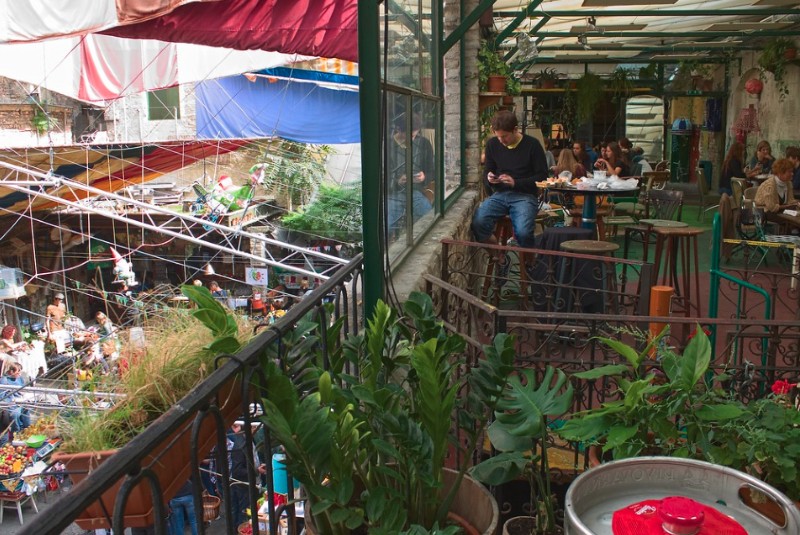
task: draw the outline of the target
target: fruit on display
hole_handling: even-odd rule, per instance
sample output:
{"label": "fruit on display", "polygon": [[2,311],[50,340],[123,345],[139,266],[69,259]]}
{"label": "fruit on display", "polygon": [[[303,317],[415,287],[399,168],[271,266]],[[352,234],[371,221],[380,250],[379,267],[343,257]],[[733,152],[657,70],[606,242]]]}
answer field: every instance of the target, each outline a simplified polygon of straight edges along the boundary
{"label": "fruit on display", "polygon": [[5,476],[21,472],[28,463],[35,451],[24,446],[16,446],[7,443],[0,448],[0,476]]}
{"label": "fruit on display", "polygon": [[37,435],[45,435],[50,436],[55,427],[55,415],[45,415],[40,417],[28,427],[20,432],[15,434],[14,439],[17,441],[25,441],[32,436]]}

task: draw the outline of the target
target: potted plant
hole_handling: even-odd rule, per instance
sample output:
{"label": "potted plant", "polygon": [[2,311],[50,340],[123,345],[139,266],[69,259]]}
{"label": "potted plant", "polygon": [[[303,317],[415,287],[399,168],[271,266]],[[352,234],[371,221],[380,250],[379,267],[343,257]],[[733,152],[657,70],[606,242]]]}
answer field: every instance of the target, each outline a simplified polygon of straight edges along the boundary
{"label": "potted plant", "polygon": [[[240,320],[229,313],[204,287],[184,286],[181,291],[197,306],[189,315],[178,309],[167,309],[145,324],[146,347],[142,348],[129,344],[127,353],[120,358],[127,361],[127,369],[113,388],[126,396],[111,408],[105,410],[65,411],[59,414],[56,424],[63,442],[52,458],[54,462],[64,462],[76,482],[102,463],[174,405],[214,370],[214,360],[220,353],[235,353],[249,337],[249,328],[240,328]],[[175,430],[177,441],[166,450],[152,452],[149,460],[154,463],[165,497],[170,498],[189,476],[191,465],[190,434],[187,429]],[[139,483],[132,492],[125,509],[126,524],[131,527],[144,527],[154,522],[149,485]],[[87,508],[76,522],[85,529],[110,528],[105,511],[113,511],[121,479],[116,486],[106,491],[102,498]],[[220,401],[220,409],[227,424],[242,414],[242,402],[237,384],[232,384],[228,392]],[[198,442],[198,452],[202,457],[209,452],[215,441],[213,425],[203,427]]]}
{"label": "potted plant", "polygon": [[638,74],[638,78],[640,81],[651,80],[655,80],[658,72],[658,65],[652,62],[644,66],[640,67]]}
{"label": "potted plant", "polygon": [[499,453],[472,468],[471,475],[480,481],[490,485],[500,485],[522,477],[527,477],[530,487],[531,516],[511,518],[507,522],[504,532],[548,534],[553,533],[555,528],[555,501],[550,486],[550,477],[547,451],[549,423],[569,410],[572,400],[572,388],[563,372],[548,366],[543,372],[541,381],[537,381],[536,370],[528,369],[515,372],[507,384],[495,411],[495,421],[488,427],[488,435],[492,445]]}
{"label": "potted plant", "polygon": [[499,52],[490,47],[490,41],[485,39],[478,53],[478,64],[479,84],[481,92],[503,93],[506,92],[506,80],[513,75],[512,71],[510,67],[501,56]]}
{"label": "potted plant", "polygon": [[556,83],[559,78],[557,73],[554,68],[545,68],[540,71],[535,77],[540,88],[545,89],[550,89],[555,88]]}
{"label": "potted plant", "polygon": [[[496,525],[496,504],[486,490],[465,475],[467,466],[504,389],[513,366],[514,352],[513,338],[501,333],[491,346],[484,347],[485,358],[470,367],[460,357],[466,347],[462,337],[448,333],[434,314],[430,296],[415,291],[404,305],[405,317],[380,301],[364,333],[347,340],[342,348],[328,347],[327,366],[321,354],[313,352],[338,334],[343,318],[333,323],[323,340],[311,328],[298,327],[297,347],[289,345],[284,359],[264,359],[265,396],[263,420],[273,438],[285,448],[287,470],[301,483],[307,506],[306,521],[314,533],[343,534],[359,528],[371,532],[398,533],[419,525],[423,529],[444,528],[450,510],[465,518],[479,510],[494,511],[494,518],[481,518],[477,531],[489,533]],[[465,505],[456,496],[468,487],[485,497]],[[452,473],[444,469],[447,456],[459,462]],[[453,440],[454,428],[461,438]]]}
{"label": "potted plant", "polygon": [[[800,411],[798,407],[797,385],[784,380],[776,380],[767,396],[749,402],[740,417],[726,422],[715,430],[721,442],[710,450],[709,455],[716,463],[735,468],[748,473],[774,487],[796,502],[800,502],[800,432]],[[748,492],[746,499],[756,507],[761,503],[767,504],[759,493]]]}
{"label": "potted plant", "polygon": [[613,93],[612,98],[613,101],[618,102],[629,97],[631,95],[633,87],[632,81],[633,77],[631,70],[621,67],[617,67],[611,74],[609,78],[609,87]]}
{"label": "potted plant", "polygon": [[36,108],[31,120],[31,126],[38,135],[43,135],[55,127],[58,123],[57,119],[48,114],[45,110],[46,103],[36,104]]}
{"label": "potted plant", "polygon": [[764,47],[758,59],[758,64],[761,70],[761,76],[762,80],[766,81],[766,77],[765,73],[768,72],[772,74],[779,93],[779,99],[782,101],[788,94],[788,84],[785,79],[786,71],[786,66],[788,62],[793,60],[796,55],[796,48],[794,43],[791,39],[784,37],[776,37],[767,43]]}
{"label": "potted plant", "polygon": [[[720,440],[713,429],[743,415],[745,410],[741,403],[732,399],[720,389],[708,383],[707,376],[711,355],[711,347],[706,333],[698,328],[681,356],[661,342],[667,330],[652,340],[640,352],[618,340],[603,338],[599,340],[625,360],[621,363],[604,366],[575,374],[577,379],[610,381],[619,398],[573,415],[557,433],[564,439],[598,447],[616,460],[646,454],[703,459],[715,462],[711,453]],[[660,370],[645,364],[652,353],[662,365]],[[595,447],[590,453],[596,463],[600,460]]]}
{"label": "potted plant", "polygon": [[577,122],[583,124],[591,119],[598,105],[601,101],[603,97],[603,82],[599,76],[590,72],[586,72],[577,82],[576,100],[575,111]]}

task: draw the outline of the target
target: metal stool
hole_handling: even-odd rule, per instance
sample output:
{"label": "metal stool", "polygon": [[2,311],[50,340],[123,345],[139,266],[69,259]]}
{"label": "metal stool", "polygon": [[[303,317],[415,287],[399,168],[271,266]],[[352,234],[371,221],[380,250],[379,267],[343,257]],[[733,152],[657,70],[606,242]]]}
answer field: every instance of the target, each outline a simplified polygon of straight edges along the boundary
{"label": "metal stool", "polygon": [[[657,236],[656,253],[654,264],[655,270],[654,280],[658,280],[662,254],[665,254],[664,263],[664,270],[661,277],[661,284],[672,286],[678,299],[684,302],[684,312],[687,318],[691,316],[691,308],[696,308],[698,318],[702,315],[700,296],[698,251],[698,236],[704,232],[703,228],[691,227],[654,227],[653,231]],[[692,291],[692,281],[691,270],[692,266],[694,270],[695,301],[692,303],[691,295]],[[680,277],[678,271],[679,266],[681,270]]]}
{"label": "metal stool", "polygon": [[[497,220],[495,226],[494,235],[497,239],[497,243],[505,246],[513,236],[513,225],[510,217],[506,215]],[[482,297],[484,300],[488,296],[489,288],[494,277],[494,273],[499,257],[494,251],[490,251],[488,263],[482,291]],[[527,278],[524,269],[520,269],[520,292],[525,295],[527,287]],[[524,256],[521,252],[519,257],[520,264],[524,266]],[[495,292],[495,305],[499,300],[499,292]],[[499,281],[498,288],[508,281]],[[509,264],[511,259],[507,257],[507,253],[504,253]]]}

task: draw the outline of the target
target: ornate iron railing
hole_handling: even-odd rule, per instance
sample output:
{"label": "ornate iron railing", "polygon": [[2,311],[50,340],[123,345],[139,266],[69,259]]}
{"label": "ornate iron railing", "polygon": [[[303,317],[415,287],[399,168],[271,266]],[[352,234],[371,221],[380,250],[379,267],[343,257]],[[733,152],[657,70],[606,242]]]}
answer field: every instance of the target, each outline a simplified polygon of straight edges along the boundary
{"label": "ornate iron railing", "polygon": [[[310,314],[317,319],[319,331],[324,337],[330,314],[324,310],[327,302],[333,305],[333,318],[345,316],[339,342],[363,328],[362,299],[362,259],[361,254],[347,265],[342,267],[314,293],[293,306],[281,320],[264,328],[245,348],[233,355],[220,355],[217,359],[217,369],[202,383],[106,461],[95,468],[47,510],[47,514],[39,515],[23,526],[22,534],[60,533],[81,516],[87,508],[99,500],[105,515],[90,527],[112,526],[114,533],[123,533],[125,527],[141,527],[142,519],[125,519],[125,507],[137,485],[151,489],[153,530],[157,534],[166,533],[166,509],[163,486],[158,477],[168,463],[165,452],[187,442],[191,448],[193,492],[198,527],[204,534],[202,488],[199,466],[207,452],[200,451],[198,441],[202,430],[212,426],[217,452],[214,456],[224,489],[229,489],[231,480],[225,456],[227,427],[233,422],[224,420],[220,409],[230,399],[241,395],[240,414],[247,443],[245,448],[251,448],[255,442],[251,424],[257,420],[260,395],[251,386],[262,373],[260,358],[282,358],[284,350],[283,340],[290,336],[295,325]],[[270,533],[278,533],[277,519],[287,512],[290,533],[296,533],[294,507],[276,506],[272,498],[274,489],[271,463],[272,445],[267,435],[265,440],[259,444],[258,451],[266,462],[266,483],[271,509],[277,513],[270,516]],[[247,456],[250,511],[257,511],[256,483],[260,476],[251,456]],[[228,533],[236,533],[238,526],[232,524],[232,510],[230,500],[222,499]],[[103,494],[119,483],[123,483],[113,499]],[[252,526],[257,528],[257,517],[253,515]],[[290,500],[293,487],[289,484]]]}

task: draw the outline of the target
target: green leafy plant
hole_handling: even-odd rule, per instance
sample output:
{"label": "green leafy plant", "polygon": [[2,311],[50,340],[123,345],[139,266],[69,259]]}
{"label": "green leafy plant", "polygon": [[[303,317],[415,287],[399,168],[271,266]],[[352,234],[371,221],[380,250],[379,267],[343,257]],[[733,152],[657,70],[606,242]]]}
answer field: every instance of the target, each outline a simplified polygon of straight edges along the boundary
{"label": "green leafy plant", "polygon": [[490,76],[504,76],[508,79],[513,78],[513,72],[511,68],[501,56],[499,52],[490,47],[490,41],[485,39],[478,53],[478,64],[479,86],[481,91],[487,91],[488,81]]}
{"label": "green leafy plant", "polygon": [[577,80],[576,105],[576,118],[578,123],[582,124],[589,120],[593,116],[598,104],[603,99],[603,82],[599,76],[590,72],[586,72],[581,78]]}
{"label": "green leafy plant", "polygon": [[[721,424],[741,417],[745,411],[744,406],[707,382],[711,353],[710,343],[704,331],[698,328],[697,332],[680,356],[662,344],[664,333],[654,339],[640,352],[618,340],[603,338],[598,339],[623,358],[623,363],[604,366],[576,374],[576,378],[586,380],[610,380],[619,398],[572,416],[557,433],[566,440],[602,446],[602,452],[609,452],[614,459],[633,457],[645,453],[690,458],[706,459],[715,462],[713,446],[719,445],[714,429]],[[657,349],[662,371],[644,365],[648,355]]]}
{"label": "green leafy plant", "polygon": [[[327,339],[319,339],[319,333],[309,329],[296,341],[306,344],[303,351],[290,350],[284,359],[264,358],[264,368],[267,379],[263,421],[274,438],[285,447],[288,470],[302,483],[313,520],[319,533],[343,534],[360,527],[372,533],[399,533],[418,525],[426,529],[444,525],[446,514],[472,455],[511,373],[514,355],[513,338],[500,334],[475,367],[465,369],[460,356],[466,344],[460,336],[448,333],[434,314],[431,298],[415,291],[404,305],[405,317],[380,301],[364,333],[350,338],[339,350],[332,342],[340,328],[342,318],[329,327]],[[449,494],[442,496],[444,459],[450,447],[457,447],[462,464]],[[330,365],[325,368],[318,355],[321,347],[327,347]],[[451,441],[454,422],[466,441]],[[297,375],[296,359],[303,359],[305,373]]]}
{"label": "green leafy plant", "polygon": [[645,66],[640,67],[638,74],[638,80],[653,80],[656,78],[658,71],[658,65],[655,63],[650,63]]}
{"label": "green leafy plant", "polygon": [[38,135],[43,135],[58,125],[57,119],[49,114],[45,110],[46,104],[38,104],[31,120],[31,125]]}
{"label": "green leafy plant", "polygon": [[495,421],[489,426],[488,433],[491,443],[500,453],[473,467],[471,473],[476,479],[490,485],[500,485],[522,477],[528,478],[531,492],[530,502],[535,514],[534,533],[551,533],[555,527],[554,499],[550,486],[547,446],[548,423],[568,411],[572,401],[573,390],[564,373],[549,366],[544,370],[542,379],[538,383],[535,370],[528,369],[517,372],[511,377],[495,410]]}
{"label": "green leafy plant", "polygon": [[147,344],[142,355],[130,350],[122,356],[131,362],[127,371],[113,384],[109,375],[103,390],[124,393],[125,397],[112,408],[102,411],[91,410],[60,413],[56,423],[64,440],[60,450],[68,453],[116,449],[126,444],[144,428],[181,399],[214,370],[214,358],[221,353],[235,353],[249,337],[249,329],[243,328],[245,321],[234,316],[210,295],[208,288],[189,285],[180,289],[196,306],[189,315],[179,309],[166,309],[157,317],[149,318],[144,327]]}
{"label": "green leafy plant", "polygon": [[609,87],[613,93],[612,100],[618,102],[629,97],[631,95],[633,88],[632,80],[633,78],[632,70],[621,67],[617,67],[610,75],[608,83]]}
{"label": "green leafy plant", "polygon": [[[750,402],[740,417],[726,422],[715,431],[720,439],[720,444],[712,448],[711,455],[717,463],[747,472],[783,492],[794,501],[800,500],[800,473],[797,468],[800,464],[800,412],[797,405],[796,386],[785,381],[776,381],[769,395]],[[795,396],[789,395],[794,390]]]}
{"label": "green leafy plant", "polygon": [[545,68],[535,75],[535,80],[542,86],[548,83],[555,83],[559,78],[557,71],[553,68]]}
{"label": "green leafy plant", "polygon": [[795,49],[795,44],[791,39],[784,37],[776,37],[767,43],[762,50],[761,54],[758,59],[758,64],[761,71],[760,76],[763,81],[767,81],[765,73],[768,72],[772,74],[779,93],[779,99],[782,101],[788,94],[788,84],[786,80],[786,67],[790,60],[787,57],[787,51]]}
{"label": "green leafy plant", "polygon": [[283,226],[288,229],[304,232],[319,239],[328,239],[340,241],[360,241],[362,226],[362,209],[361,188],[357,186],[342,186],[321,184],[314,200],[304,209],[287,214],[281,220]]}
{"label": "green leafy plant", "polygon": [[327,156],[334,151],[329,145],[313,145],[282,140],[278,144],[270,146],[259,159],[258,163],[251,168],[251,172],[258,166],[262,166],[264,171],[262,185],[268,190],[284,197],[288,211],[292,211],[295,205],[303,205],[308,201],[327,175],[325,164]]}

